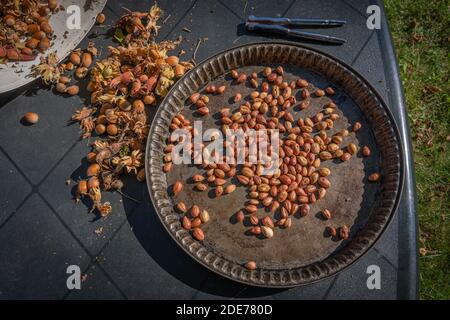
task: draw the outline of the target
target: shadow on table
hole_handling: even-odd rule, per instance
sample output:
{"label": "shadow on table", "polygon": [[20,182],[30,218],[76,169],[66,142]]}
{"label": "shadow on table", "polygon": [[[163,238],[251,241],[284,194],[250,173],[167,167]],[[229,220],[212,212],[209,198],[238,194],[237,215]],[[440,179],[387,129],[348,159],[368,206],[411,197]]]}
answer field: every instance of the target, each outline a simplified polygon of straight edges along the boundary
{"label": "shadow on table", "polygon": [[[44,84],[41,79],[36,79],[31,82],[25,85],[11,91],[0,94],[0,109],[11,101],[15,99],[20,96],[33,97],[38,95],[40,91],[50,91],[54,94],[68,99],[72,97],[70,95],[57,92],[55,88]],[[78,95],[82,101],[82,105],[89,105],[90,101],[90,93],[86,89],[89,78],[87,77],[80,79],[73,77],[75,81],[70,85],[78,85],[80,88],[80,92]],[[66,119],[69,121],[71,119]]]}
{"label": "shadow on table", "polygon": [[37,95],[38,91],[41,90],[49,90],[49,88],[44,85],[43,85],[38,81],[35,80],[25,85],[11,91],[0,94],[0,109],[9,102],[21,95],[28,96],[33,96]]}
{"label": "shadow on table", "polygon": [[263,297],[272,295],[284,291],[281,289],[271,289],[246,286],[220,276],[204,267],[188,256],[175,242],[164,228],[155,211],[150,201],[149,196],[146,196],[144,201],[136,208],[132,214],[128,216],[128,221],[136,237],[140,243],[153,260],[159,264],[162,268],[180,281],[193,288],[200,291],[200,298],[204,298],[210,295],[221,297],[238,298],[242,298]]}

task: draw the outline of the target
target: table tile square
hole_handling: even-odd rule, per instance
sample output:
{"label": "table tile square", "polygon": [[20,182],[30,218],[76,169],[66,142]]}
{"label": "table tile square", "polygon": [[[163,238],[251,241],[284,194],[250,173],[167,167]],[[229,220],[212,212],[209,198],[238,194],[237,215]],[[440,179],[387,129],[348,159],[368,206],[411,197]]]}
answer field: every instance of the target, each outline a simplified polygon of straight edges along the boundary
{"label": "table tile square", "polygon": [[[79,128],[77,124],[69,125],[69,121],[74,111],[80,107],[80,98],[57,95],[51,91],[42,89],[32,92],[28,91],[7,103],[0,108],[0,136],[1,146],[27,176],[33,184],[39,183],[50,170],[79,138]],[[39,122],[30,126],[25,125],[21,122],[21,118],[28,111],[36,112],[39,116]]]}
{"label": "table tile square", "polygon": [[[332,300],[364,299],[367,300],[385,300],[396,299],[397,292],[395,284],[397,283],[397,274],[395,269],[374,250],[371,250],[365,254],[364,258],[359,260],[346,270],[340,273],[328,294],[326,298]],[[370,265],[374,265],[380,268],[381,289],[368,289],[367,284],[367,280],[371,274],[367,274],[367,269]]]}
{"label": "table tile square", "polygon": [[30,185],[21,174],[0,150],[0,162],[2,165],[0,168],[0,189],[2,190],[0,193],[0,225],[2,225],[5,221],[17,208],[27,196],[28,196],[32,189]]}
{"label": "table tile square", "polygon": [[370,39],[365,47],[361,49],[358,56],[353,60],[352,67],[357,71],[372,85],[386,102],[388,101],[389,88],[387,88],[386,80],[383,65],[382,55],[381,50],[379,46],[378,33],[373,33]]}
{"label": "table tile square", "polygon": [[39,196],[34,193],[22,207],[0,231],[0,241],[3,245],[3,250],[0,250],[0,299],[61,299],[67,291],[66,281],[68,276],[66,272],[68,265],[78,265],[82,271],[87,266],[90,259],[83,249]]}
{"label": "table tile square", "polygon": [[[180,22],[168,36],[168,39],[176,39],[180,34],[184,38],[181,44],[181,48],[187,52],[183,59],[189,60],[192,56],[199,38],[203,39],[207,38],[207,42],[202,42],[197,52],[196,57],[197,63],[212,55],[229,48],[232,44],[237,27],[242,21],[228,10],[219,2],[215,0],[204,0],[196,2],[189,12]],[[185,32],[182,28],[187,28],[192,32]]]}

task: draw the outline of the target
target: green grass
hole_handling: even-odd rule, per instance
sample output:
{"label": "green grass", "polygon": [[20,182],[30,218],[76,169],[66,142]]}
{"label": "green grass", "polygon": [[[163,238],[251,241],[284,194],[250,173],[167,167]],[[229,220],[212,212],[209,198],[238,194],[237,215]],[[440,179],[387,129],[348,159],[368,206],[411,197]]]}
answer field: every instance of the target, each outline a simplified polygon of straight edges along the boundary
{"label": "green grass", "polygon": [[386,0],[385,4],[399,62],[400,71],[406,98],[413,141],[418,198],[418,210],[420,230],[419,246],[421,250],[420,261],[420,295],[422,299],[450,299],[450,139],[450,88],[449,84],[450,36],[450,0]]}

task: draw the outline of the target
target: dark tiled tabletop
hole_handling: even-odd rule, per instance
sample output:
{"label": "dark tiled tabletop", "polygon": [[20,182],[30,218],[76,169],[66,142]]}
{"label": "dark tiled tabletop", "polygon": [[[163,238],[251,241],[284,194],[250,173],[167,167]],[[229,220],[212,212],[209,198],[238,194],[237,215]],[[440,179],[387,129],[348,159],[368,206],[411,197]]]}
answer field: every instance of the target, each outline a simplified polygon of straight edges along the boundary
{"label": "dark tiled tabletop", "polygon": [[[243,26],[247,14],[295,17],[316,17],[345,19],[349,23],[342,28],[320,29],[320,33],[331,34],[348,39],[348,43],[342,46],[330,46],[313,43],[306,44],[332,55],[352,66],[370,82],[383,98],[391,110],[399,126],[404,143],[406,178],[400,206],[382,237],[370,251],[348,269],[338,275],[317,283],[288,290],[271,290],[244,286],[223,278],[202,267],[185,254],[169,236],[154,213],[145,184],[140,184],[130,179],[123,191],[139,200],[139,205],[117,194],[104,193],[104,197],[112,203],[114,212],[105,219],[88,213],[89,209],[83,203],[75,204],[73,198],[74,181],[67,187],[66,180],[76,181],[85,172],[86,164],[82,159],[89,150],[88,140],[80,141],[78,125],[70,125],[67,120],[83,103],[80,97],[65,98],[32,84],[0,97],[0,244],[0,299],[22,298],[111,299],[160,298],[199,299],[231,298],[290,299],[381,299],[415,298],[417,294],[416,242],[414,191],[414,178],[411,167],[409,136],[399,81],[387,26],[383,16],[382,30],[369,30],[366,26],[366,8],[374,1],[366,0],[330,0],[318,2],[313,0],[240,1],[210,0],[161,0],[157,2],[170,16],[160,31],[159,39],[174,39],[181,34],[184,38],[180,47],[190,56],[198,38],[207,38],[206,43],[200,46],[197,55],[197,62],[227,48],[247,43],[269,40],[261,36],[245,34]],[[122,7],[138,10],[148,10],[151,1],[114,1],[110,0],[105,9],[108,24],[117,19],[123,12]],[[86,276],[81,289],[69,291],[66,286],[66,269],[68,265],[78,265]],[[366,285],[367,275],[366,270],[369,265],[378,265],[381,270],[381,290],[369,290]],[[20,123],[21,116],[28,111],[38,112],[41,120],[37,125],[27,127]],[[90,34],[96,33],[96,46],[105,48],[109,42],[105,29],[94,27]],[[103,227],[102,233],[98,236],[94,230]],[[183,32],[183,28],[191,29],[191,33]],[[89,36],[81,45],[86,46]]]}

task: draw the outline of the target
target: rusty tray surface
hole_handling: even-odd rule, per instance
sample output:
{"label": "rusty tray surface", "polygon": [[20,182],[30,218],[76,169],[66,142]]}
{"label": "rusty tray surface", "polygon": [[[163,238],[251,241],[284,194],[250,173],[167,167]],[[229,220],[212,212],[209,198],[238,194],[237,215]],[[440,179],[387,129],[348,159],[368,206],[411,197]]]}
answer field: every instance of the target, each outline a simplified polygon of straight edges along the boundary
{"label": "rusty tray surface", "polygon": [[[170,235],[193,258],[208,268],[228,278],[251,285],[270,287],[290,287],[314,282],[343,270],[364,254],[374,243],[384,230],[396,207],[402,182],[402,163],[398,133],[390,113],[377,94],[366,81],[348,66],[324,54],[305,47],[283,43],[269,43],[265,42],[238,47],[218,54],[198,65],[176,83],[160,106],[152,124],[146,149],[146,164],[147,182],[152,201],[158,215]],[[229,72],[232,68],[247,74],[261,71],[264,66],[276,67],[280,64],[284,67],[287,82],[301,77],[309,81],[311,93],[314,86],[323,88],[332,85],[337,91],[331,98],[338,105],[340,117],[328,133],[332,134],[344,128],[351,128],[355,121],[362,122],[362,129],[343,139],[342,147],[353,141],[359,148],[367,144],[372,152],[371,157],[363,158],[359,153],[348,161],[330,160],[324,163],[332,172],[329,178],[331,185],[325,198],[311,205],[311,213],[307,217],[294,216],[291,229],[274,229],[275,236],[269,240],[248,234],[249,224],[235,223],[232,216],[244,206],[247,194],[246,187],[239,184],[236,179],[237,190],[231,194],[217,198],[213,197],[214,189],[203,192],[195,192],[189,178],[203,170],[193,165],[177,165],[166,175],[162,170],[164,150],[169,133],[169,126],[174,115],[181,113],[190,120],[203,120],[203,131],[209,128],[221,128],[216,113],[225,106],[229,106],[235,93],[240,92],[244,98],[254,89],[248,86],[231,84]],[[204,225],[205,241],[197,242],[180,224],[180,215],[173,208],[178,201],[184,201],[189,208],[194,203],[210,211],[211,221]],[[208,84],[227,84],[227,90],[224,95],[210,95],[210,116],[198,118],[194,112],[194,107],[186,100],[192,93],[200,91]],[[312,116],[321,110],[330,97],[313,97],[309,108],[301,111],[296,106],[292,110],[294,118]],[[326,237],[325,226],[339,227],[345,224],[350,227],[350,238],[344,241]],[[167,189],[177,180],[183,181],[185,186],[182,192],[173,199]],[[320,218],[320,211],[326,208],[333,212],[333,219],[326,221]],[[380,172],[383,178],[377,183],[368,182],[367,177],[374,172]],[[257,261],[258,269],[251,271],[242,266],[249,260]],[[257,214],[261,217],[268,214],[260,207]],[[239,107],[238,103],[230,106],[233,110]]]}

